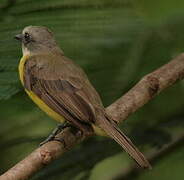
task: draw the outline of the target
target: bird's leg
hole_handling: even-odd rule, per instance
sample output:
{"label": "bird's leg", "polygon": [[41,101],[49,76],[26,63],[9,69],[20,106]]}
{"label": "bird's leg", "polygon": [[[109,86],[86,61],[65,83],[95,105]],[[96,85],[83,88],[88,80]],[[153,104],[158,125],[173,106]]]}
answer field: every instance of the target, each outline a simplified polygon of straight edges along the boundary
{"label": "bird's leg", "polygon": [[62,142],[60,141],[64,142],[62,141],[64,140],[54,137],[58,134],[67,127],[68,127],[72,126],[66,122],[64,123],[62,123],[57,126],[51,133],[44,141],[40,143],[40,147],[41,146],[48,142],[54,140],[59,141]]}

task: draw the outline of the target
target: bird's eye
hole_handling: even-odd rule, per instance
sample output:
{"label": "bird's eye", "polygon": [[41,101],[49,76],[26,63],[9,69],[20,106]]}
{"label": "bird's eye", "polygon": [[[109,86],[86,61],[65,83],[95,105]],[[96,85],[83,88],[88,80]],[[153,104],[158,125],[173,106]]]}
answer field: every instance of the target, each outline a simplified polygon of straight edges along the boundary
{"label": "bird's eye", "polygon": [[24,36],[25,39],[28,43],[30,41],[30,37],[29,33],[25,33]]}

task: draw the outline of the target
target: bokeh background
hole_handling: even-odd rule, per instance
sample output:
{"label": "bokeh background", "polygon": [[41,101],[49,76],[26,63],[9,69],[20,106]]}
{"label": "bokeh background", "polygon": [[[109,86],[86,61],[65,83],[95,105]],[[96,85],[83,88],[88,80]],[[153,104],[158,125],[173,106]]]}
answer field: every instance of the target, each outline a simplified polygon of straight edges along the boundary
{"label": "bokeh background", "polygon": [[[26,25],[42,25],[47,26],[54,32],[59,44],[62,48],[66,55],[82,66],[102,98],[105,106],[109,105],[126,92],[143,76],[164,64],[184,50],[184,0],[162,0],[158,1],[144,0],[25,0],[0,0],[0,7],[0,173],[2,173],[31,152],[51,131],[57,124],[38,109],[26,95],[19,82],[17,68],[21,54],[21,45],[13,39],[14,35],[21,32]],[[135,179],[142,180],[179,180],[184,179],[183,167],[184,163],[184,83],[180,82],[167,89],[137,112],[131,116],[122,124],[122,128],[135,143],[148,157],[152,156],[153,171],[136,171],[132,164],[135,164],[120,147],[110,139],[98,137],[91,138],[81,144],[33,176],[32,180],[87,180]]]}

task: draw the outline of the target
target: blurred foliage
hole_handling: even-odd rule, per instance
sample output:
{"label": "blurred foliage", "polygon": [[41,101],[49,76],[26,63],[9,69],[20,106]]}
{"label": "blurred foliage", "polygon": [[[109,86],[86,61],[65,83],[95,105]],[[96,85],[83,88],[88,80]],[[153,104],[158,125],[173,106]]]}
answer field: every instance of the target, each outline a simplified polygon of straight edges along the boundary
{"label": "blurred foliage", "polygon": [[[41,25],[48,26],[54,32],[59,44],[67,55],[84,68],[90,79],[102,97],[105,106],[110,104],[133,86],[141,77],[166,63],[173,57],[182,52],[184,48],[184,38],[183,34],[184,30],[184,1],[180,0],[163,0],[159,1],[141,0],[41,0],[35,1],[31,0],[1,0],[0,5],[0,111],[1,118],[0,135],[0,140],[1,154],[0,159],[1,165],[0,172],[2,173],[24,157],[37,147],[40,141],[56,126],[56,122],[51,120],[32,103],[25,94],[19,82],[17,68],[21,54],[21,47],[19,43],[13,40],[14,35],[18,33],[27,25]],[[119,172],[125,172],[131,168],[132,161],[122,150],[116,143],[106,138],[97,137],[91,138],[75,148],[42,170],[33,177],[32,180],[54,180],[59,179],[68,180],[72,179],[76,180],[91,179],[89,180],[114,179]],[[121,127],[141,149],[148,153],[159,150],[165,144],[172,142],[172,139],[183,132],[184,128],[183,96],[184,86],[183,81],[165,91],[129,118]],[[159,180],[170,179],[183,179],[183,168],[184,150],[182,145],[155,163],[152,171],[140,173],[138,179],[142,180],[147,179],[155,179]]]}

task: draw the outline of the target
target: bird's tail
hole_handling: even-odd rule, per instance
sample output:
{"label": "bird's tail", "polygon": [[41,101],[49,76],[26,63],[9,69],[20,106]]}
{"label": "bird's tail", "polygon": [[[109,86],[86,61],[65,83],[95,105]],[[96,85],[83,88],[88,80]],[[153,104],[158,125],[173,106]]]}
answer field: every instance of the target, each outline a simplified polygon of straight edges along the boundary
{"label": "bird's tail", "polygon": [[120,130],[116,124],[117,123],[112,122],[112,120],[109,120],[108,117],[104,117],[103,119],[102,116],[99,120],[98,126],[99,126],[112,138],[120,145],[121,145],[126,152],[142,167],[145,168],[150,168],[151,170],[151,166],[150,164],[144,155],[140,152],[126,135]]}

